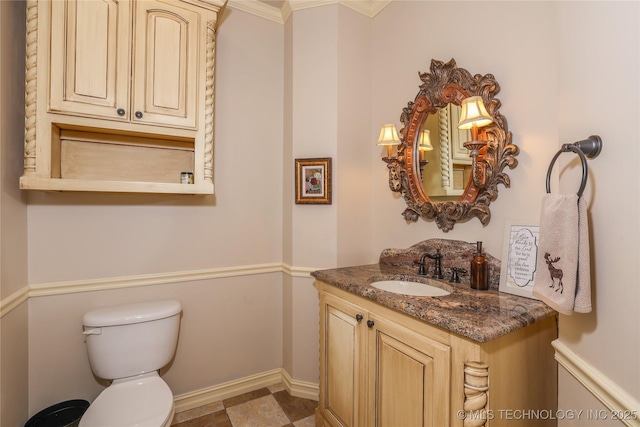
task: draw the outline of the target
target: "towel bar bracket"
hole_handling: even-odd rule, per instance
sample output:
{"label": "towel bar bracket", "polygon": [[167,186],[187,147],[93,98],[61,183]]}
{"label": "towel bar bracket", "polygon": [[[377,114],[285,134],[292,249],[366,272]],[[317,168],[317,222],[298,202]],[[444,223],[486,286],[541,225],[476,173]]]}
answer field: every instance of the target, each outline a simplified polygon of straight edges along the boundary
{"label": "towel bar bracket", "polygon": [[584,140],[578,141],[572,144],[563,144],[563,151],[569,151],[564,149],[566,146],[571,145],[575,146],[581,150],[587,158],[592,159],[598,156],[602,149],[602,141],[600,137],[596,135],[591,135],[590,137]]}

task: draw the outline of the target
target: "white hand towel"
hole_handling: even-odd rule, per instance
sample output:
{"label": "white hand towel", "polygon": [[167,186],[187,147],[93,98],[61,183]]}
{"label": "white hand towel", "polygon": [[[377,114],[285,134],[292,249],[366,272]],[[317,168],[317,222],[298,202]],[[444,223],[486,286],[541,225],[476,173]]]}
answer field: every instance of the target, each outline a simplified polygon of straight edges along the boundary
{"label": "white hand towel", "polygon": [[591,290],[589,241],[587,211],[586,201],[575,194],[568,195],[548,194],[543,199],[541,209],[539,243],[536,271],[533,289],[533,295],[539,298],[548,305],[562,314],[569,315],[573,312],[587,313],[591,311]]}

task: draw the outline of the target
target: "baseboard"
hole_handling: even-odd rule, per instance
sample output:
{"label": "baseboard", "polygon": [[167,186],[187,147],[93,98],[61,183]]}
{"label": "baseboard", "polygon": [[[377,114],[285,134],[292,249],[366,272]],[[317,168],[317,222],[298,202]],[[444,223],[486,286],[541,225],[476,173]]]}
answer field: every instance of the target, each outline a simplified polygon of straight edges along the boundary
{"label": "baseboard", "polygon": [[575,353],[560,340],[556,340],[552,342],[555,351],[555,358],[561,366],[567,370],[578,381],[597,399],[612,412],[621,414],[628,413],[636,414],[635,420],[632,415],[629,419],[619,420],[625,425],[631,427],[640,427],[640,414],[637,412],[640,407],[640,403],[614,382],[597,369],[588,363]]}
{"label": "baseboard", "polygon": [[174,396],[175,408],[175,412],[178,413],[191,409],[213,403],[265,387],[282,383],[292,396],[301,397],[314,400],[318,399],[318,385],[293,380],[284,369],[280,368],[217,385],[185,394]]}
{"label": "baseboard", "polygon": [[293,396],[317,401],[319,398],[319,385],[316,383],[305,382],[292,379],[286,370],[282,369],[282,382],[289,393]]}

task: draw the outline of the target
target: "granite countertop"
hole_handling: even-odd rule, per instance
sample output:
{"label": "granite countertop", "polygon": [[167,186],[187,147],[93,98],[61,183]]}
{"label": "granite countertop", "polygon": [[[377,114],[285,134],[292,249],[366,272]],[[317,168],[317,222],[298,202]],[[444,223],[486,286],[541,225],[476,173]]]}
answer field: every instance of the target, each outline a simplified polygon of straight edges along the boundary
{"label": "granite countertop", "polygon": [[[461,283],[449,282],[449,269],[453,267],[469,269],[469,261],[476,245],[465,242],[441,239],[429,239],[404,250],[390,249],[383,251],[378,264],[356,266],[314,271],[311,275],[319,280],[411,316],[478,342],[487,342],[547,318],[555,316],[556,312],[541,301],[505,293],[498,291],[500,272],[500,261],[488,254],[490,281],[490,289],[485,291],[474,290],[470,288],[468,275],[461,277]],[[370,285],[373,281],[390,279],[416,281],[435,285],[450,291],[449,295],[437,297],[421,297],[396,294],[377,289]],[[425,253],[434,253],[438,247],[443,254],[442,267],[445,278],[434,283],[430,269],[427,276],[417,276],[418,266],[413,262]]]}

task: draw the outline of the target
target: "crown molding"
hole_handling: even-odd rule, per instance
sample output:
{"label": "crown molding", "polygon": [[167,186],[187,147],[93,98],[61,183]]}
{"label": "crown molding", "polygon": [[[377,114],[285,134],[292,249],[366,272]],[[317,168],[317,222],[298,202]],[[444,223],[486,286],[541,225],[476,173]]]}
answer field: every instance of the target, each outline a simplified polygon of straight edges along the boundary
{"label": "crown molding", "polygon": [[231,8],[239,10],[279,23],[284,24],[292,13],[295,11],[333,4],[340,4],[366,16],[372,18],[387,6],[392,0],[286,0],[280,8],[266,4],[258,0],[229,0],[227,5]]}
{"label": "crown molding", "polygon": [[283,24],[285,21],[281,9],[268,5],[257,0],[229,0],[226,6],[233,9],[240,10],[266,19]]}
{"label": "crown molding", "polygon": [[349,8],[350,8],[370,18],[374,17],[388,5],[393,0],[368,0],[364,1],[358,0],[341,0],[337,2]]}

